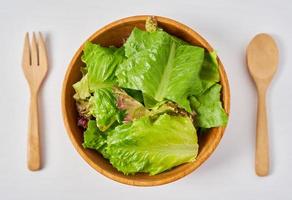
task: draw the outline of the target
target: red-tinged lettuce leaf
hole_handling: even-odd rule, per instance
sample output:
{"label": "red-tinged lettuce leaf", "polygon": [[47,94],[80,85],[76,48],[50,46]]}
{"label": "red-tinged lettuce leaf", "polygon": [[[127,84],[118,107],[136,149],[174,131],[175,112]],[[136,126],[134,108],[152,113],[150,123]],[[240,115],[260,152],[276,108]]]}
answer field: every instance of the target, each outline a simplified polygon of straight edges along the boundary
{"label": "red-tinged lettuce leaf", "polygon": [[117,106],[119,110],[125,111],[125,116],[124,121],[128,122],[133,120],[138,119],[144,116],[148,115],[149,111],[138,101],[132,97],[127,94],[124,90],[118,88],[114,88],[114,92],[117,99]]}

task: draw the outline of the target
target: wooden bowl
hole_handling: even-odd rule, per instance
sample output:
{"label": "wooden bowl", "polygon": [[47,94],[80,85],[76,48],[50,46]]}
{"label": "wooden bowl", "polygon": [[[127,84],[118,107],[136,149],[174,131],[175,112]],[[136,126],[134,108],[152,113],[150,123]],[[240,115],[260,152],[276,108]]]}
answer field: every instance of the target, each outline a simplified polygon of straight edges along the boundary
{"label": "wooden bowl", "polygon": [[[75,54],[67,70],[63,84],[62,97],[62,109],[64,122],[69,136],[75,148],[87,163],[97,171],[102,174],[111,179],[121,183],[138,186],[154,186],[169,183],[182,178],[196,169],[210,156],[217,146],[220,141],[225,129],[225,127],[213,128],[207,133],[199,137],[199,152],[196,161],[178,166],[170,170],[154,176],[150,176],[142,173],[139,174],[126,176],[116,170],[110,163],[94,150],[86,149],[82,148],[83,136],[82,130],[77,125],[77,111],[75,105],[75,101],[73,98],[74,90],[72,86],[75,82],[79,81],[81,77],[80,67],[85,65],[81,60],[83,45],[82,45]],[[145,21],[148,16],[133,16],[116,21],[102,28],[93,34],[88,40],[92,42],[100,44],[103,46],[111,46],[109,45],[121,46],[125,40],[129,35],[134,27],[144,29]],[[205,39],[204,39],[197,33],[188,27],[180,23],[170,19],[162,17],[156,17],[159,25],[163,30],[184,40],[191,44],[203,47],[209,51],[214,50]],[[222,93],[221,98],[223,102],[224,109],[229,113],[230,97],[229,87],[227,77],[222,64],[218,57],[220,75],[221,77]]]}

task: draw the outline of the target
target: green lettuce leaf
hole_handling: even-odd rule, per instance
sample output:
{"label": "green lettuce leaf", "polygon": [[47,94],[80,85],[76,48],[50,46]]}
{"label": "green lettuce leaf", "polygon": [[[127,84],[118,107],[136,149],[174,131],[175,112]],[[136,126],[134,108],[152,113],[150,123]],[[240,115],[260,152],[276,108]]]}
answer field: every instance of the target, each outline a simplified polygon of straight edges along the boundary
{"label": "green lettuce leaf", "polygon": [[204,60],[202,65],[198,68],[198,73],[195,73],[191,90],[191,94],[197,96],[201,95],[208,89],[215,84],[215,83],[220,81],[220,77],[218,68],[217,57],[216,53],[214,52],[208,53],[210,52],[205,52]]}
{"label": "green lettuce leaf", "polygon": [[201,71],[200,72],[200,78],[203,80],[213,82],[218,82],[220,81],[220,77],[218,67],[217,56],[216,52],[212,51],[214,52],[208,53],[210,52],[205,53],[204,61],[202,67]]}
{"label": "green lettuce leaf", "polygon": [[165,38],[172,38],[166,32],[159,30],[152,32],[143,31],[137,28],[134,28],[131,33],[131,34],[124,45],[125,51],[125,56],[128,58],[146,49],[151,49],[155,43],[156,46],[160,46],[165,40]]}
{"label": "green lettuce leaf", "polygon": [[196,125],[203,128],[208,128],[215,127],[224,126],[226,125],[228,121],[228,117],[225,111],[222,106],[222,104],[220,98],[221,85],[219,84],[215,84],[202,95],[198,97],[192,96],[190,99],[192,109],[196,112]]}
{"label": "green lettuce leaf", "polygon": [[115,71],[117,66],[123,60],[124,56],[124,49],[122,48],[117,49],[116,47],[105,48],[98,45],[87,42],[84,46],[83,54],[81,59],[87,66],[82,70],[85,74],[80,81],[74,84],[73,87],[75,90],[74,98],[75,98],[78,111],[80,115],[89,118],[93,115],[96,118],[98,127],[103,131],[110,127],[116,120],[120,120],[122,114],[117,108],[115,104],[115,98],[111,90],[111,89],[116,82]]}
{"label": "green lettuce leaf", "polygon": [[83,73],[85,73],[81,80],[73,85],[75,92],[74,98],[77,100],[84,100],[90,97],[91,95],[96,89],[112,87],[116,83],[115,70],[119,63],[121,63],[124,58],[124,48],[117,48],[113,47],[107,48],[99,46],[101,45],[94,44],[90,42],[86,42],[84,46],[83,53],[82,58],[81,56],[82,61],[86,64],[86,68],[82,68]]}
{"label": "green lettuce leaf", "polygon": [[99,88],[101,89],[96,89],[94,93],[94,96],[91,97],[89,101],[91,112],[91,113],[96,119],[97,126],[100,130],[104,132],[105,131],[115,122],[122,122],[124,116],[124,112],[118,109],[117,106],[117,100],[111,88]]}
{"label": "green lettuce leaf", "polygon": [[76,93],[74,94],[73,98],[76,100],[84,100],[91,96],[90,90],[89,89],[88,76],[86,73],[86,75],[82,77],[82,79],[78,82],[74,84],[73,83],[73,87]]}
{"label": "green lettuce leaf", "polygon": [[119,48],[112,47],[108,48],[102,47],[99,45],[88,42],[84,46],[84,52],[81,59],[86,65],[88,77],[88,82],[90,91],[94,91],[99,88],[103,88],[110,87],[115,83],[115,70],[119,63],[123,61],[124,55],[124,48]]}
{"label": "green lettuce leaf", "polygon": [[95,120],[91,120],[88,122],[88,126],[85,132],[84,133],[84,138],[83,147],[93,149],[99,151],[103,156],[107,158],[108,156],[106,152],[107,140],[107,135],[103,133],[97,128]]}
{"label": "green lettuce leaf", "polygon": [[84,141],[83,145],[85,148],[89,148],[98,150],[100,148],[104,145],[106,145],[106,135],[99,131],[98,126],[97,128],[95,120],[91,120],[89,121],[88,122],[88,126],[85,132],[84,133]]}
{"label": "green lettuce leaf", "polygon": [[188,45],[184,45],[165,32],[161,31],[149,32],[142,31],[138,29],[134,29],[131,35],[125,44],[125,51],[128,58],[124,62],[120,64],[116,72],[116,74],[120,86],[133,89],[140,90],[157,101],[161,101],[165,99],[171,100],[179,104],[183,108],[190,112],[191,112],[188,97],[192,92],[192,85],[201,79],[195,80],[196,77],[199,77],[200,69],[204,59],[204,49],[199,47]]}
{"label": "green lettuce leaf", "polygon": [[150,173],[150,175],[154,175],[186,162],[194,161],[198,152],[198,147],[196,131],[190,119],[186,117],[176,116],[172,116],[164,114],[154,121],[147,117],[142,118],[127,124],[120,125],[110,132],[107,138],[107,146],[106,150],[110,157],[109,159],[112,165],[125,174],[133,174],[137,172],[143,172]]}

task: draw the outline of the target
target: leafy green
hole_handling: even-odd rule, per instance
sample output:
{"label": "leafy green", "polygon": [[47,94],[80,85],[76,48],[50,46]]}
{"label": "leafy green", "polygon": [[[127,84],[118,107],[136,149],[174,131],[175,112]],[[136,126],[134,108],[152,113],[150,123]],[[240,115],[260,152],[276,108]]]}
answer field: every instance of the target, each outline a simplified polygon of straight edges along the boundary
{"label": "leafy green", "polygon": [[84,53],[81,58],[84,63],[86,63],[86,67],[88,72],[88,82],[90,91],[94,91],[99,88],[103,88],[110,87],[115,83],[115,72],[116,68],[121,61],[122,63],[124,52],[123,48],[118,49],[114,47],[106,48],[99,45],[88,42],[84,46]]}
{"label": "leafy green", "polygon": [[83,53],[81,59],[86,65],[86,67],[82,69],[85,74],[81,80],[73,85],[76,92],[74,96],[77,102],[77,108],[80,115],[89,118],[92,116],[96,118],[97,125],[101,131],[105,131],[107,129],[116,121],[121,122],[123,116],[123,112],[119,111],[116,105],[116,100],[114,95],[112,91],[112,87],[116,84],[115,71],[117,66],[123,60],[124,56],[124,48],[118,48],[120,49],[114,47],[106,48],[99,45],[93,44],[87,41],[84,46]]}
{"label": "leafy green", "polygon": [[198,146],[196,132],[195,128],[194,128],[190,119],[186,117],[176,116],[172,116],[165,114],[159,117],[156,121],[152,121],[148,116],[135,121],[117,127],[111,132],[109,134],[107,138],[107,152],[110,157],[109,159],[112,165],[125,174],[133,174],[137,172],[143,172],[150,173],[150,175],[154,175],[186,162],[194,161],[198,151]]}
{"label": "leafy green", "polygon": [[125,51],[128,58],[122,62],[116,72],[116,74],[120,86],[133,89],[140,90],[157,101],[161,101],[165,99],[171,100],[177,103],[188,111],[191,111],[188,99],[187,99],[191,92],[192,85],[194,84],[194,77],[199,77],[200,68],[204,59],[204,49],[199,47],[188,45],[183,45],[168,34],[162,31],[148,32],[142,31],[138,29],[134,29],[131,35],[125,44]]}
{"label": "leafy green", "polygon": [[83,145],[84,147],[98,150],[101,147],[106,144],[106,139],[105,135],[102,134],[98,129],[96,125],[96,124],[95,120],[92,120],[88,121],[88,126],[85,132],[84,133],[84,141]]}
{"label": "leafy green", "polygon": [[139,52],[144,50],[149,49],[156,43],[157,46],[161,45],[161,44],[166,36],[167,35],[169,35],[163,31],[159,30],[153,32],[149,32],[143,31],[137,28],[134,28],[131,33],[129,37],[124,45],[125,51],[125,56],[128,58],[134,55]]}
{"label": "leafy green", "polygon": [[88,126],[85,132],[84,133],[84,138],[83,147],[86,148],[94,149],[100,152],[104,157],[108,157],[108,156],[105,149],[107,145],[107,135],[103,133],[97,128],[96,123],[93,119],[88,122]]}
{"label": "leafy green", "polygon": [[205,53],[204,61],[202,67],[201,71],[200,72],[200,78],[203,80],[214,82],[218,82],[220,81],[220,77],[218,67],[217,56],[216,52],[212,51],[214,52],[208,53],[210,52]]}
{"label": "leafy green", "polygon": [[204,128],[209,128],[214,127],[223,126],[227,125],[228,117],[226,113],[222,107],[222,102],[221,104],[220,97],[221,85],[219,84],[215,84],[202,95],[196,98],[197,97],[192,96],[190,99],[192,109],[196,112],[196,120],[197,126]]}
{"label": "leafy green", "polygon": [[89,75],[84,75],[86,76],[83,76],[81,80],[73,85],[73,89],[74,88],[76,93],[75,93],[73,97],[74,97],[75,100],[84,100],[89,97],[91,96],[89,89],[88,76]]}
{"label": "leafy green", "polygon": [[194,74],[192,87],[191,88],[191,94],[197,96],[201,95],[203,93],[209,88],[221,79],[220,78],[218,68],[217,57],[215,52],[205,52],[203,64],[197,69],[197,73]]}
{"label": "leafy green", "polygon": [[89,97],[90,97],[93,92],[97,89],[102,88],[107,88],[112,86],[115,82],[115,71],[118,64],[123,61],[124,55],[124,49],[122,48],[118,49],[114,47],[106,48],[96,44],[90,42],[86,42],[84,46],[83,53],[82,58],[81,56],[82,61],[86,64],[86,68],[82,68],[83,73],[86,73],[81,80],[73,85],[75,92],[74,98],[77,100],[84,100]]}
{"label": "leafy green", "polygon": [[218,68],[217,57],[216,53],[214,52],[208,53],[210,52],[205,52],[204,60],[203,63],[198,70],[199,73],[195,74],[192,86],[191,93],[193,95],[198,96],[205,92],[206,90],[215,84],[215,83],[220,81],[220,77]]}
{"label": "leafy green", "polygon": [[95,90],[94,94],[95,95],[90,98],[89,103],[91,106],[91,113],[96,119],[97,126],[101,131],[105,131],[106,130],[116,121],[120,122],[122,121],[124,116],[124,112],[119,110],[117,107],[117,101],[115,96],[111,88],[101,88]]}

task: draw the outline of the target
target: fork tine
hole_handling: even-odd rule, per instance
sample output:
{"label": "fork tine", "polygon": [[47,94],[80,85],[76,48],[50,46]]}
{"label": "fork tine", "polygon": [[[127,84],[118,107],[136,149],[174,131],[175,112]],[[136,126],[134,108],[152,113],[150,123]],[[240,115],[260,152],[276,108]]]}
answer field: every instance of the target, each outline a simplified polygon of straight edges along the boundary
{"label": "fork tine", "polygon": [[40,31],[39,33],[38,42],[39,58],[39,65],[43,67],[47,67],[48,63],[47,58],[46,48],[44,40],[42,35]]}
{"label": "fork tine", "polygon": [[36,40],[35,33],[33,33],[31,44],[31,62],[32,66],[37,66],[38,64],[38,52]]}
{"label": "fork tine", "polygon": [[29,65],[30,67],[31,61],[30,49],[29,42],[29,37],[28,33],[25,34],[24,45],[23,51],[22,66],[25,68],[27,68]]}

